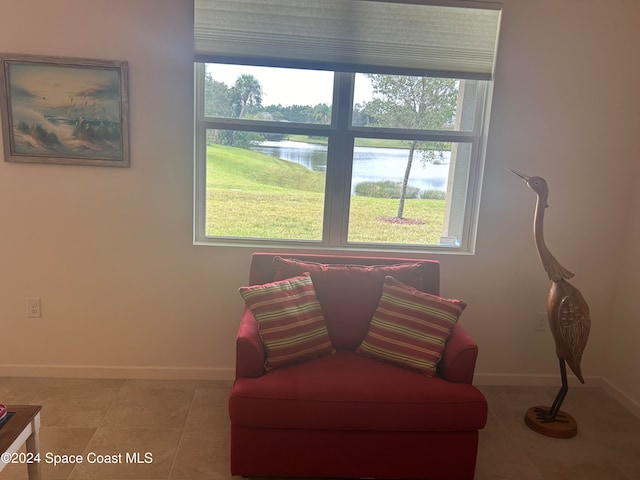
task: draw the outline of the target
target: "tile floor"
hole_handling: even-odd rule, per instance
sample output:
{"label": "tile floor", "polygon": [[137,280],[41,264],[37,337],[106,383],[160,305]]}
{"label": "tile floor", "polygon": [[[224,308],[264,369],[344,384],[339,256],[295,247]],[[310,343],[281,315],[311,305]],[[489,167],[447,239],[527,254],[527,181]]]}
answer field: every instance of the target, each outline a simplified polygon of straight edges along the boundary
{"label": "tile floor", "polygon": [[[226,403],[230,382],[133,380],[18,378],[0,378],[0,402],[11,404],[42,404],[41,452],[62,455],[82,455],[86,462],[78,465],[59,465],[43,464],[43,480],[89,480],[93,479],[130,480],[212,480],[231,479],[228,470],[228,422]],[[529,406],[552,401],[556,389],[544,387],[479,387],[488,399],[490,412],[487,427],[481,432],[475,480],[640,480],[640,421],[599,388],[584,387],[571,389],[563,407],[578,420],[579,436],[566,441],[544,437],[531,431],[523,424],[522,417]],[[147,464],[86,464],[89,452],[116,454],[122,452],[150,452],[152,462]],[[0,473],[0,480],[19,480],[28,479],[23,465],[10,465]]]}

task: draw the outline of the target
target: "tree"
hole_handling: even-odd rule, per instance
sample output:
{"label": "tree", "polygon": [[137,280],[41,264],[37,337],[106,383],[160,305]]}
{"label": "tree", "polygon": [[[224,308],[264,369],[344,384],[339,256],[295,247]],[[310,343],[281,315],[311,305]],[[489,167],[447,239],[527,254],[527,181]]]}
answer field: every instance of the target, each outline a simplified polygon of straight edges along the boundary
{"label": "tree", "polygon": [[313,109],[313,120],[315,123],[328,124],[331,122],[331,108],[327,103],[322,103],[316,105]]}
{"label": "tree", "polygon": [[[453,124],[458,95],[458,88],[456,80],[443,78],[401,76],[393,75],[369,74],[375,98],[362,109],[361,113],[366,116],[373,125],[408,129],[433,130],[445,129]],[[409,144],[409,153],[403,179],[397,217],[404,218],[404,206],[409,178],[416,150],[425,150],[434,144],[430,142],[421,142],[413,140]]]}
{"label": "tree", "polygon": [[[226,118],[242,118],[248,115],[251,109],[261,106],[262,96],[262,88],[259,82],[254,76],[246,74],[241,75],[237,78],[233,87],[228,87],[225,83],[214,80],[211,74],[207,73],[205,80],[205,115]],[[262,139],[261,135],[249,132],[222,130],[214,130],[207,134],[207,139],[219,144],[245,148]]]}
{"label": "tree", "polygon": [[375,124],[375,120],[369,113],[367,109],[368,102],[362,103],[356,103],[353,108],[352,115],[352,121],[354,126],[369,126]]}
{"label": "tree", "polygon": [[[205,78],[205,92],[204,103],[205,115],[207,116],[228,118],[233,116],[233,111],[231,103],[231,90],[225,83],[214,80],[210,72],[207,72]],[[225,145],[233,145],[233,137],[232,132],[223,130],[207,130],[207,141]]]}
{"label": "tree", "polygon": [[247,74],[242,74],[237,78],[232,90],[232,102],[238,118],[244,118],[247,113],[248,107],[257,107],[261,106],[262,98],[262,88],[258,80],[253,75]]}
{"label": "tree", "polygon": [[231,117],[233,112],[231,105],[231,93],[229,87],[222,82],[214,80],[210,72],[207,72],[205,79],[205,115],[209,116],[224,117]]}

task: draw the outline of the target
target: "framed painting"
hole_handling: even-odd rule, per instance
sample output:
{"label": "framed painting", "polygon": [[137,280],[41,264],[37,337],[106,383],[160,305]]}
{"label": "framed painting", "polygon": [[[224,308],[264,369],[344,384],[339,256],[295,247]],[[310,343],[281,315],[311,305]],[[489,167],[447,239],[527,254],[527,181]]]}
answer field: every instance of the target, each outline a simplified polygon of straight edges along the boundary
{"label": "framed painting", "polygon": [[21,163],[40,163],[124,167],[129,167],[128,68],[127,62],[29,55],[0,54],[1,67],[0,76],[0,109],[5,161]]}

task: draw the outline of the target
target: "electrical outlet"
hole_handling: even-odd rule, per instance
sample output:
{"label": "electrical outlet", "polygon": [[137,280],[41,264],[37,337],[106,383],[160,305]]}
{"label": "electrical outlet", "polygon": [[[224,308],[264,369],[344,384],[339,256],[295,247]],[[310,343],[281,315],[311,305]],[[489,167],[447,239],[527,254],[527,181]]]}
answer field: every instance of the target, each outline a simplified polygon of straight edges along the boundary
{"label": "electrical outlet", "polygon": [[41,318],[41,302],[40,298],[27,298],[27,318]]}
{"label": "electrical outlet", "polygon": [[537,312],[536,314],[534,326],[534,331],[538,331],[542,332],[547,330],[548,321],[546,312]]}

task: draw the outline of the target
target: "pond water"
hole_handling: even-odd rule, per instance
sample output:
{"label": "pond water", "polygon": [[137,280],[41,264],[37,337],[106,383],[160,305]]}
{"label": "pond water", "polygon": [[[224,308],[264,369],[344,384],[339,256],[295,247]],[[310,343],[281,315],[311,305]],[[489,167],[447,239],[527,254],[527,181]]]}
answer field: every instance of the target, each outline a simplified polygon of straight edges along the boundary
{"label": "pond water", "polygon": [[[403,178],[409,153],[409,149],[369,147],[355,147],[352,180],[352,195],[355,185],[364,181],[378,181],[389,180],[401,182]],[[298,163],[309,169],[317,171],[326,171],[327,146],[307,143],[288,141],[265,141],[251,149],[281,159]],[[449,169],[450,152],[436,152],[436,158],[442,158],[443,164],[435,164],[422,162],[422,152],[417,151],[414,155],[414,159],[409,180],[409,185],[424,190],[433,190],[446,191]]]}

